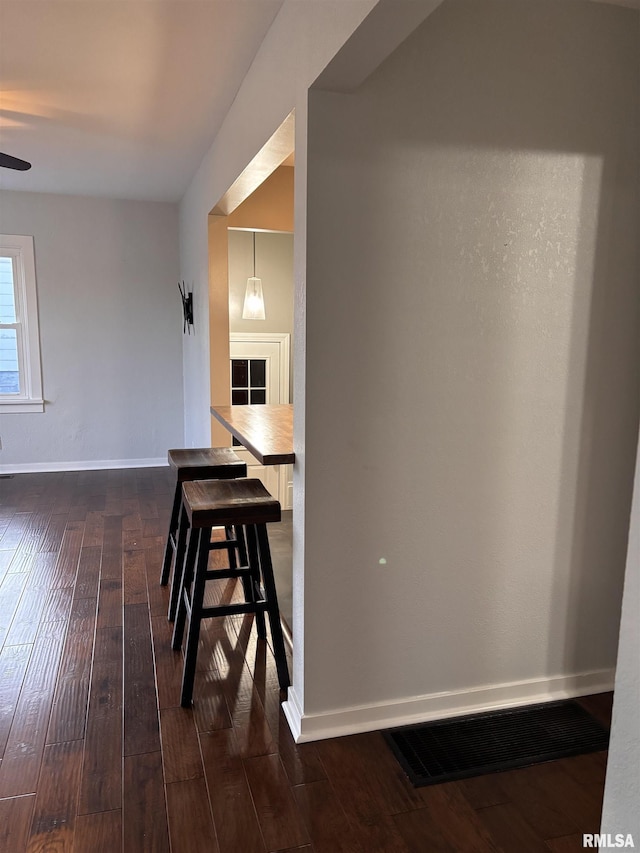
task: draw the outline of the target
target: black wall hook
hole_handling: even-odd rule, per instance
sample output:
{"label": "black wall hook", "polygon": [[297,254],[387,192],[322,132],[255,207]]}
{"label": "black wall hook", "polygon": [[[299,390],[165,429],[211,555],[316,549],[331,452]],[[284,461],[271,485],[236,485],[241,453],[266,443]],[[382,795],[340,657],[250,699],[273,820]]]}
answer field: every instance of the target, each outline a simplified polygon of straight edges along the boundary
{"label": "black wall hook", "polygon": [[187,293],[184,282],[182,282],[182,286],[179,281],[178,286],[182,300],[183,314],[183,333],[190,332],[194,324],[193,315],[193,293],[191,292]]}

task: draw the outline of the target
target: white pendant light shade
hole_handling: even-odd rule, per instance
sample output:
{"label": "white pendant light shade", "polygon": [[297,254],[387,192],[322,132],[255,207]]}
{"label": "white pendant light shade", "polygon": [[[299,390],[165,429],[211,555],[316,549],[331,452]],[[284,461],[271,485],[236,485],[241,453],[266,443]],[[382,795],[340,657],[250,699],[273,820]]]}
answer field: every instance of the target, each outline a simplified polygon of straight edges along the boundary
{"label": "white pendant light shade", "polygon": [[262,283],[261,279],[254,276],[247,279],[247,283],[243,308],[242,318],[250,320],[265,320],[265,310]]}
{"label": "white pendant light shade", "polygon": [[265,320],[265,308],[261,278],[256,277],[256,235],[254,230],[253,235],[253,276],[248,278],[246,287],[245,296],[242,314],[242,319],[255,320]]}

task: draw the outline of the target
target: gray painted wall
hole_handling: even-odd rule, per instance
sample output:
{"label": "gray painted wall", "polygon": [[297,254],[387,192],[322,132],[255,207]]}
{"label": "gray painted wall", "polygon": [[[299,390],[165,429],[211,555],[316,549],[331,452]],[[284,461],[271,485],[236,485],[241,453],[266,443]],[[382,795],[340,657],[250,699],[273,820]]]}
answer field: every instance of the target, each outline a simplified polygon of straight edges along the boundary
{"label": "gray painted wall", "polygon": [[5,191],[0,194],[0,233],[34,235],[45,406],[44,414],[0,414],[0,467],[4,470],[40,470],[165,461],[168,447],[183,444],[182,323],[178,291],[178,230],[177,205]]}
{"label": "gray painted wall", "polygon": [[[638,180],[638,12],[604,5],[457,0],[443,4],[353,96],[312,91],[308,108],[306,426],[305,712],[310,731],[340,720],[370,726],[372,716],[457,712],[469,704],[511,703],[610,686],[615,662],[638,415]],[[326,533],[331,530],[332,560],[326,560]]]}

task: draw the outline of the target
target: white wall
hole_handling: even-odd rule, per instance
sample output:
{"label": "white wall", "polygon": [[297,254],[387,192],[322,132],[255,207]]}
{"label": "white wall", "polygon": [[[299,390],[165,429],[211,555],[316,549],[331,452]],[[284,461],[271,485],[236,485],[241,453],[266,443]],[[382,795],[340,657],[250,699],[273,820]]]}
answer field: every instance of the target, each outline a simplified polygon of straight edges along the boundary
{"label": "white wall", "polygon": [[181,309],[177,288],[178,274],[177,205],[5,191],[0,194],[0,232],[34,235],[45,409],[43,414],[0,414],[0,470],[42,470],[165,462],[167,448],[183,444],[182,337]]}
{"label": "white wall", "polygon": [[638,224],[638,12],[604,5],[447,1],[353,96],[312,91],[309,104],[307,183],[306,403],[305,686],[298,722],[305,738],[471,709],[610,687],[615,661],[638,414]]}

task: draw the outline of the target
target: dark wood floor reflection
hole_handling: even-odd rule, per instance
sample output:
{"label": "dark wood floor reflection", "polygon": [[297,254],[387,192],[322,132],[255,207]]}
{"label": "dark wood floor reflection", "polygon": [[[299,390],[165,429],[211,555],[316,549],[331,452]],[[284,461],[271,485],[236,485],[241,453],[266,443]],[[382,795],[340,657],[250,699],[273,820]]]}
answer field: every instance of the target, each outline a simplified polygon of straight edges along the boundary
{"label": "dark wood floor reflection", "polygon": [[[604,752],[468,781],[417,790],[409,784],[377,732],[295,746],[283,717],[273,661],[251,629],[251,617],[210,621],[202,636],[194,709],[179,708],[181,655],[170,650],[170,630],[166,618],[167,592],[157,584],[171,495],[166,469],[140,470],[20,475],[0,480],[0,847],[1,853],[106,853],[155,851],[225,853],[263,853],[294,850],[321,853],[412,853],[482,851],[566,853],[582,849],[582,832],[598,832],[605,767]],[[610,695],[585,700],[605,720],[610,714]],[[214,594],[230,598],[234,586],[227,582]]]}

